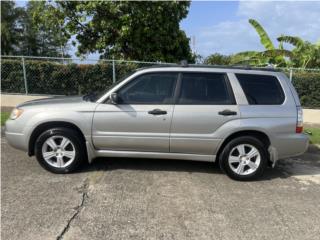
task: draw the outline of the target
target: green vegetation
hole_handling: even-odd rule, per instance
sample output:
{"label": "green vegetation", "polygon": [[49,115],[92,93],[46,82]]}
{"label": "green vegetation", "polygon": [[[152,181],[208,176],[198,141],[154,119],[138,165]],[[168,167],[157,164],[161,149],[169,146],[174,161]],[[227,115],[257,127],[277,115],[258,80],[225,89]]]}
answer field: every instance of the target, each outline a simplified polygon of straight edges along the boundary
{"label": "green vegetation", "polygon": [[301,103],[303,107],[318,108],[320,108],[320,72],[312,72],[300,71],[295,73],[294,72],[292,82],[293,80],[293,84],[297,91],[300,98]]}
{"label": "green vegetation", "polygon": [[[255,66],[265,66],[272,64],[278,67],[314,68],[320,68],[320,40],[314,44],[304,40],[296,36],[288,36],[282,35],[276,39],[279,42],[277,48],[264,29],[255,19],[249,19],[249,22],[256,31],[260,39],[261,44],[264,46],[265,50],[260,52],[256,51],[247,51],[228,56],[226,56],[216,53],[209,56],[204,60],[205,63],[210,64],[222,64],[226,65],[233,64],[245,64]],[[290,43],[294,48],[291,50],[284,49],[283,43]]]}
{"label": "green vegetation", "polygon": [[[28,83],[29,93],[40,94],[38,93],[47,94],[72,95],[79,94],[85,94],[91,92],[102,91],[112,84],[112,63],[101,62],[98,64],[63,64],[56,62],[25,60]],[[301,102],[304,107],[320,108],[320,96],[319,92],[320,86],[320,72],[311,72],[301,71],[293,73],[293,83],[300,97]],[[1,65],[1,88],[3,92],[16,93],[24,93],[23,74],[21,70],[21,62],[16,60],[9,60],[3,59]],[[118,80],[138,68],[145,66],[142,64],[124,63],[117,63],[116,70],[116,76]]]}
{"label": "green vegetation", "polygon": [[[233,62],[238,63],[246,63],[252,65],[256,65],[261,66],[271,64],[273,64],[279,67],[287,67],[310,68],[320,68],[320,42],[313,44],[298,37],[294,36],[288,36],[282,35],[279,37],[277,39],[279,43],[278,47],[276,48],[268,35],[261,25],[254,19],[250,19],[249,22],[255,29],[259,36],[261,44],[264,46],[265,50],[261,52],[251,51],[239,53],[233,56]],[[295,47],[291,50],[287,50],[283,48],[283,43],[289,43]]]}
{"label": "green vegetation", "polygon": [[310,142],[310,143],[315,144],[320,144],[320,128],[307,128],[306,127],[305,132],[309,134]]}
{"label": "green vegetation", "polygon": [[233,62],[238,63],[261,66],[269,64],[274,64],[278,66],[286,66],[286,61],[284,57],[290,57],[293,55],[290,51],[283,49],[281,41],[278,48],[275,47],[267,33],[261,25],[257,21],[253,19],[249,19],[249,22],[256,31],[259,36],[261,44],[265,47],[265,51],[260,52],[254,51],[249,51],[238,53],[233,56]]}
{"label": "green vegetation", "polygon": [[233,55],[224,55],[217,53],[211,55],[206,58],[205,58],[204,62],[205,64],[214,65],[231,65],[233,60]]}
{"label": "green vegetation", "polygon": [[[100,92],[109,87],[112,83],[112,63],[103,62],[96,64],[63,64],[56,62],[41,61],[25,60],[26,72],[26,76],[28,80],[28,85],[29,93],[39,94],[68,95],[79,95],[94,92]],[[21,61],[13,60],[4,60],[3,58],[1,65],[1,89],[3,92],[16,93],[21,93],[25,92],[23,80],[23,74],[21,70]],[[141,64],[118,63],[116,69],[116,76],[118,80],[138,68],[144,66]]]}
{"label": "green vegetation", "polygon": [[[181,30],[179,25],[180,21],[187,16],[190,3],[189,1],[154,1],[150,2],[120,1],[58,1],[55,9],[64,15],[65,31],[71,34],[75,34],[79,43],[78,48],[78,54],[85,54],[98,51],[103,58],[111,58],[111,56],[117,59],[148,61],[154,61],[175,62],[185,59],[190,61],[193,60],[189,44],[189,40],[186,36],[185,32]],[[57,19],[56,15],[52,15],[50,11],[42,14],[45,19]]]}
{"label": "green vegetation", "polygon": [[1,115],[1,126],[3,126],[6,120],[9,118],[10,114],[9,112],[2,112],[0,113]]}
{"label": "green vegetation", "polygon": [[290,61],[287,62],[287,67],[311,68],[320,68],[320,38],[319,41],[315,44],[313,44],[307,41],[305,41],[298,37],[288,36],[283,36],[283,35],[276,39],[282,43],[285,42],[290,44],[294,46],[294,48],[291,52]]}
{"label": "green vegetation", "polygon": [[16,7],[14,1],[1,1],[1,44],[3,53],[9,55],[44,56],[67,56],[68,42],[74,35],[76,39],[71,43],[77,47],[79,56],[98,52],[101,58],[149,61],[180,62],[183,58],[191,62],[195,59],[189,45],[189,39],[178,23],[187,16],[190,5],[190,1],[147,1],[143,2],[133,1],[28,1],[26,8]]}
{"label": "green vegetation", "polygon": [[15,3],[11,1],[1,1],[1,48],[2,54],[10,54],[14,52],[14,49],[16,45],[17,47],[19,36],[19,32],[16,26],[20,15],[21,15],[21,9],[19,8],[15,8]]}
{"label": "green vegetation", "polygon": [[[320,40],[316,43],[311,43],[296,36],[281,35],[277,38],[277,42],[273,42],[261,24],[256,19],[249,19],[249,23],[256,31],[264,48],[264,51],[246,51],[227,56],[215,53],[205,59],[201,56],[192,53],[189,44],[189,40],[184,31],[180,29],[180,22],[188,15],[190,1],[59,1],[28,1],[25,7],[17,7],[13,1],[1,1],[1,38],[2,54],[9,55],[44,56],[55,57],[68,56],[67,52],[70,47],[67,43],[72,39],[72,45],[77,46],[77,56],[84,56],[90,53],[99,53],[101,58],[146,61],[179,62],[184,59],[190,62],[196,61],[201,63],[223,65],[245,64],[255,66],[264,66],[272,64],[278,67],[313,68],[320,68]],[[294,47],[289,50],[284,48],[284,42]]]}
{"label": "green vegetation", "polygon": [[[62,31],[64,23],[59,17],[61,16],[52,6],[45,1],[28,1],[28,2],[25,8],[21,7],[16,7],[14,1],[1,1],[1,46],[2,54],[7,55],[25,55],[30,56],[67,57],[66,51],[68,50],[68,45],[67,43],[70,37],[68,33]],[[39,18],[44,11],[49,11],[57,18],[47,19]]]}

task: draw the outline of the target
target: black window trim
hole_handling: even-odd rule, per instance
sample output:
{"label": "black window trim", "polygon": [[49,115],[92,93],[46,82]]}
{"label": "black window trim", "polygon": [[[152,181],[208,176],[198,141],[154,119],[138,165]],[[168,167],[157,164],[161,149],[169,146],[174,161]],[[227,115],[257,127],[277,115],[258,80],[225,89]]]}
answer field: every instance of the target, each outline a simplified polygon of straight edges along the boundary
{"label": "black window trim", "polygon": [[[211,105],[215,106],[228,105],[237,105],[237,104],[232,87],[229,79],[226,72],[213,72],[193,71],[186,71],[184,72],[180,72],[176,86],[178,86],[176,88],[174,100],[175,100],[174,103],[176,105]],[[210,74],[218,74],[223,75],[227,88],[227,92],[229,95],[230,99],[230,103],[216,104],[218,103],[178,103],[181,91],[182,80],[183,74],[189,74],[187,73],[191,73]]]}
{"label": "black window trim", "polygon": [[[168,103],[119,103],[116,105],[174,105],[176,96],[175,97],[177,85],[179,79],[180,73],[181,72],[175,71],[155,71],[153,72],[148,72],[140,74],[135,77],[125,84],[115,91],[115,93],[116,93],[129,84],[139,78],[146,75],[157,74],[161,73],[166,74],[170,73],[171,74],[176,74],[177,76],[175,80],[174,79],[173,90],[172,100]],[[108,97],[105,101],[105,103],[111,104],[110,102],[110,98]]]}
{"label": "black window trim", "polygon": [[[261,105],[264,106],[277,106],[284,105],[286,99],[286,95],[285,93],[282,85],[281,82],[277,76],[273,75],[266,74],[248,73],[234,73],[235,76],[237,80],[238,81],[241,88],[249,106],[257,106]],[[272,77],[276,79],[276,83],[278,86],[280,90],[281,94],[283,97],[282,101],[281,103],[265,104],[250,104],[249,99],[248,101],[247,95],[245,92],[240,80],[237,75],[247,75],[262,76],[266,77],[264,76]]]}

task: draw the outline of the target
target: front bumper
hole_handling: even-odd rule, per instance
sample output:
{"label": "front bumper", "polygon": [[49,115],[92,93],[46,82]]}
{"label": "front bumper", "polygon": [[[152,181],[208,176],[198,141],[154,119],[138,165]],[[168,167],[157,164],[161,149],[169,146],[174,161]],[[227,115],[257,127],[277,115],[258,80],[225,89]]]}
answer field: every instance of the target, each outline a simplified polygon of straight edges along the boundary
{"label": "front bumper", "polygon": [[5,125],[4,131],[6,140],[9,144],[10,145],[15,148],[26,152],[28,151],[28,143],[26,135],[23,133],[18,132],[14,131],[13,121],[8,120]]}

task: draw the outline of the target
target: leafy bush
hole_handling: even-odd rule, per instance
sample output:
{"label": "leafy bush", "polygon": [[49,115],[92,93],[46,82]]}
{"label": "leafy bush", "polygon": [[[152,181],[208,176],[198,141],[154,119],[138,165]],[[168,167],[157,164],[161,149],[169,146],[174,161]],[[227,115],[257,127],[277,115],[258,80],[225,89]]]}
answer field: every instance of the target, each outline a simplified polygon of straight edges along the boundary
{"label": "leafy bush", "polygon": [[1,91],[8,92],[14,92],[18,93],[23,92],[25,91],[23,77],[23,68],[21,62],[21,61],[2,60],[1,63]]}
{"label": "leafy bush", "polygon": [[74,64],[65,65],[56,63],[41,62],[35,61],[26,61],[26,75],[28,82],[28,87],[29,93],[34,94],[40,94],[38,93],[48,94],[74,95],[78,93],[79,77],[78,66]]}
{"label": "leafy bush", "polygon": [[320,72],[294,72],[293,75],[293,84],[295,87],[299,95],[302,106],[306,107],[315,108],[320,108]]}
{"label": "leafy bush", "polygon": [[[29,60],[25,62],[28,93],[33,94],[71,95],[78,95],[90,92],[102,91],[111,85],[113,81],[113,72],[111,63],[85,64],[63,64],[55,62],[39,61],[33,61]],[[2,60],[1,67],[1,88],[2,92],[15,93],[25,93],[23,70],[21,61],[17,60]],[[123,75],[135,68],[131,66],[122,66],[116,69],[116,75],[118,79]]]}
{"label": "leafy bush", "polygon": [[[112,63],[84,64],[63,64],[55,62],[41,61],[33,61],[29,60],[25,61],[26,75],[28,83],[28,92],[32,94],[74,95],[84,94],[90,92],[102,91],[110,86],[113,81],[113,74]],[[304,107],[320,108],[320,72],[293,72],[293,83],[300,97],[301,102]],[[1,68],[1,88],[2,92],[15,93],[25,93],[22,63],[18,60],[6,60],[2,59]],[[122,62],[116,64],[116,77],[117,81],[126,76],[134,70],[141,67],[151,66],[147,64],[142,64]]]}

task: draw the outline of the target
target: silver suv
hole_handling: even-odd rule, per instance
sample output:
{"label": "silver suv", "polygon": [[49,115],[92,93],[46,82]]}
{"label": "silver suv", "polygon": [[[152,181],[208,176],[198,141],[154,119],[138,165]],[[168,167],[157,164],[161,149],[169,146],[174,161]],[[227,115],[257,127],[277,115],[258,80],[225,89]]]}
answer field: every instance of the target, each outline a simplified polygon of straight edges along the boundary
{"label": "silver suv", "polygon": [[6,123],[5,132],[7,140],[12,146],[28,152],[29,156],[35,155],[40,164],[49,171],[56,173],[65,173],[73,171],[85,162],[90,162],[96,157],[122,157],[175,159],[218,162],[222,170],[233,179],[246,180],[260,176],[268,165],[274,166],[278,159],[302,154],[308,148],[308,138],[302,131],[302,111],[298,96],[293,86],[284,73],[266,69],[201,67],[181,66],[172,66],[168,67],[155,67],[138,70],[117,85],[98,95],[87,95],[83,97],[61,97],[30,101],[17,106]]}

